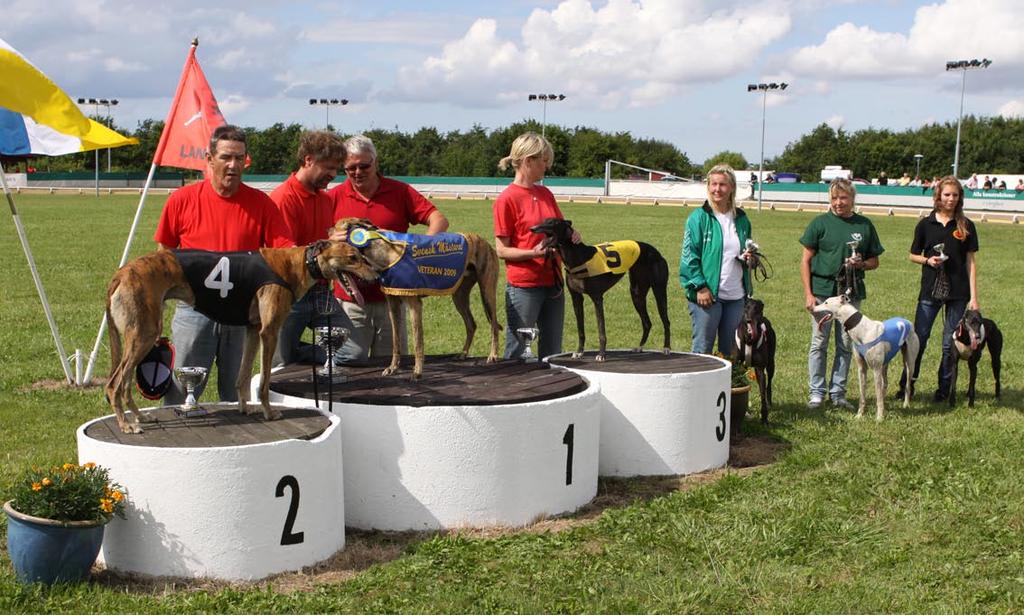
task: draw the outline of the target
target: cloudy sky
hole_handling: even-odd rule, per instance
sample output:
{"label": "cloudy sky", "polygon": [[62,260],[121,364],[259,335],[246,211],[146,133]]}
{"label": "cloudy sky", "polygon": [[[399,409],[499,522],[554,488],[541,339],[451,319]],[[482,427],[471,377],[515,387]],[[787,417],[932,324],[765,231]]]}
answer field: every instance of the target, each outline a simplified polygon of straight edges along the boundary
{"label": "cloudy sky", "polygon": [[165,118],[192,37],[200,37],[199,60],[229,122],[259,128],[277,122],[323,127],[326,109],[308,105],[309,97],[348,98],[349,106],[330,108],[330,122],[345,133],[374,128],[465,130],[477,123],[489,129],[542,115],[541,103],[527,101],[528,93],[562,93],[567,100],[547,105],[548,123],[589,127],[672,141],[696,163],[721,150],[739,151],[752,161],[759,159],[762,98],[747,91],[747,83],[785,81],[791,87],[767,98],[766,156],[771,156],[822,122],[851,131],[871,127],[901,130],[932,122],[956,121],[962,74],[944,71],[947,59],[991,58],[990,68],[968,72],[965,113],[988,116],[1024,117],[1024,33],[1021,0],[945,0],[932,3],[906,0],[588,0],[482,2],[478,0],[285,2],[224,0],[216,3],[193,1],[7,0],[0,9],[0,36],[27,57],[74,97],[119,98],[114,114],[117,124],[130,127],[143,118]]}

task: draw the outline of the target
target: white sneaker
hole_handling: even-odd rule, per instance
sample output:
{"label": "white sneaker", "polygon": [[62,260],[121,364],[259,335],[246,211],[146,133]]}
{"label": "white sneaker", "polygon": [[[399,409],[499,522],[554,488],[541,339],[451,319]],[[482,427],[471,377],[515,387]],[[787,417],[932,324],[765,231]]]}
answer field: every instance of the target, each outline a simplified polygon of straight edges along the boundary
{"label": "white sneaker", "polygon": [[807,408],[810,409],[815,410],[820,408],[823,402],[823,398],[816,396],[812,396],[807,404]]}
{"label": "white sneaker", "polygon": [[832,399],[832,405],[837,408],[840,408],[848,410],[855,410],[856,408],[853,404],[843,397],[836,397]]}

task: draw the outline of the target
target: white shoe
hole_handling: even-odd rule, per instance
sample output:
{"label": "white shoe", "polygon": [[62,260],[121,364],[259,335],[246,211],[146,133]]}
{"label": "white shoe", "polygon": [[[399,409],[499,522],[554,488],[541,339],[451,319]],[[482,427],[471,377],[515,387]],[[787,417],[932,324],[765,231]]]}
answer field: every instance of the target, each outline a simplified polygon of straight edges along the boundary
{"label": "white shoe", "polygon": [[820,408],[823,402],[823,398],[816,396],[812,396],[807,404],[807,408],[810,409],[815,410]]}

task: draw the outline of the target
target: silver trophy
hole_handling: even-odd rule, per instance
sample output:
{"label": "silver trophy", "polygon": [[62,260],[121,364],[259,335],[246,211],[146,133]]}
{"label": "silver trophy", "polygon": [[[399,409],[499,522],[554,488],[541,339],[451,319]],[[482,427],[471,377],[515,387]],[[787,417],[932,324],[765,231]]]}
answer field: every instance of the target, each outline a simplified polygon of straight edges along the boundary
{"label": "silver trophy", "polygon": [[317,375],[326,378],[331,377],[333,382],[345,382],[346,376],[337,368],[332,367],[332,362],[335,351],[341,348],[350,335],[350,330],[344,327],[336,326],[320,326],[315,328],[316,344],[323,348],[326,354],[326,360],[323,366],[317,369]]}
{"label": "silver trophy", "polygon": [[858,260],[859,256],[857,252],[857,248],[859,245],[859,238],[846,242],[847,247],[851,250],[851,254],[849,258],[852,262]]}
{"label": "silver trophy", "polygon": [[176,414],[189,418],[204,416],[208,414],[207,410],[199,405],[195,396],[195,389],[204,382],[208,372],[208,368],[184,366],[175,369],[175,374],[186,390],[186,399],[180,410],[175,410]]}
{"label": "silver trophy", "polygon": [[937,256],[939,257],[940,261],[945,262],[949,257],[944,253],[945,247],[945,243],[938,243],[933,246],[933,250],[935,251]]}
{"label": "silver trophy", "polygon": [[522,327],[516,329],[516,334],[519,338],[526,346],[521,358],[524,361],[533,361],[537,360],[537,356],[532,352],[532,344],[539,334],[539,329],[535,327]]}

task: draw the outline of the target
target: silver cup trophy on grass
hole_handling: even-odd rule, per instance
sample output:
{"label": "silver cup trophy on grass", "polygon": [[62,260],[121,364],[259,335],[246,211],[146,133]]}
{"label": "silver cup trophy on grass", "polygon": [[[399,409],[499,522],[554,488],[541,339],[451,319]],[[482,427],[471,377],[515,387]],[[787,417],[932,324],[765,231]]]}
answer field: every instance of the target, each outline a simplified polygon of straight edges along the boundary
{"label": "silver cup trophy on grass", "polygon": [[340,369],[331,365],[334,354],[347,340],[351,333],[348,328],[337,326],[320,326],[315,328],[316,342],[326,352],[326,360],[323,366],[317,369],[317,375],[326,378],[331,377],[333,382],[343,382],[347,379]]}
{"label": "silver cup trophy on grass", "polygon": [[186,418],[190,418],[208,415],[207,410],[199,405],[195,396],[195,390],[205,379],[208,372],[207,368],[199,367],[183,366],[175,369],[175,374],[186,390],[186,399],[180,410],[175,409],[177,414]]}
{"label": "silver cup trophy on grass", "polygon": [[524,361],[535,361],[539,358],[532,352],[532,344],[539,334],[539,329],[535,327],[522,327],[516,329],[516,334],[526,346],[521,358]]}

